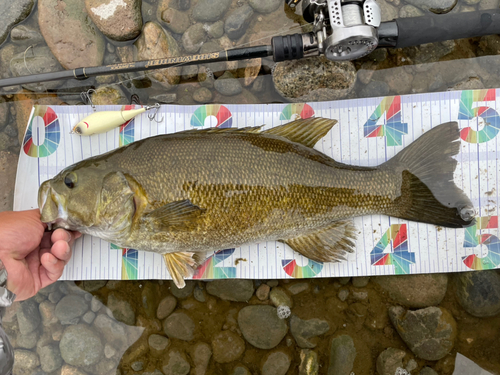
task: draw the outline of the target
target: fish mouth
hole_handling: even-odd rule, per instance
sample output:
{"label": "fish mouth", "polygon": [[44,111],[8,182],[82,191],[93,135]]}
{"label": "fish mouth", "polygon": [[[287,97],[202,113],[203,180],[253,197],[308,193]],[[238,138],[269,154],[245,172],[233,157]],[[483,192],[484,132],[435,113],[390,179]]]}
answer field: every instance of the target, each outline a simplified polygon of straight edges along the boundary
{"label": "fish mouth", "polygon": [[65,199],[53,189],[49,181],[45,181],[40,187],[38,195],[38,204],[41,216],[40,219],[42,222],[47,224],[49,231],[50,229],[60,227],[68,229],[69,226],[67,222],[68,217],[66,209]]}

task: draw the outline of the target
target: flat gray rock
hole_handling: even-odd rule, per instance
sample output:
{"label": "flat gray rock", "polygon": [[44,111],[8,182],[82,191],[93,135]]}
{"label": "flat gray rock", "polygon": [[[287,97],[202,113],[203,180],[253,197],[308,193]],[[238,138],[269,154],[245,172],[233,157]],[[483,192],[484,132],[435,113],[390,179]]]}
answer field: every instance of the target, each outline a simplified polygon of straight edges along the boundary
{"label": "flat gray rock", "polygon": [[80,317],[84,315],[89,309],[89,305],[82,296],[71,294],[62,298],[57,304],[55,310],[55,315],[63,325],[70,324],[74,324],[78,323]]}
{"label": "flat gray rock", "polygon": [[288,332],[288,327],[284,320],[278,318],[277,311],[275,307],[263,305],[253,305],[242,308],[238,315],[238,325],[246,341],[252,345],[260,349],[271,349],[277,346]]}
{"label": "flat gray rock", "polygon": [[406,352],[402,350],[394,348],[389,348],[385,350],[378,356],[376,364],[377,371],[379,375],[395,375],[398,368],[404,368],[402,361],[406,354]]}
{"label": "flat gray rock", "polygon": [[170,338],[175,338],[186,341],[191,341],[194,337],[195,325],[192,319],[187,315],[183,312],[176,312],[172,314],[164,321],[163,326],[165,334]]}
{"label": "flat gray rock", "polygon": [[214,335],[212,339],[212,345],[214,360],[219,363],[228,363],[237,360],[243,353],[245,349],[245,343],[243,339],[235,333],[229,330],[225,330]]}
{"label": "flat gray rock", "polygon": [[213,22],[221,19],[228,9],[231,4],[231,0],[199,0],[193,8],[192,16],[196,21],[205,22]]}
{"label": "flat gray rock", "polygon": [[18,312],[17,310],[17,317],[19,328],[20,334],[27,334],[33,331],[40,325],[41,321],[41,317],[39,311],[38,305],[33,299],[29,299],[21,302]]}
{"label": "flat gray rock", "polygon": [[65,330],[59,344],[61,355],[65,362],[71,365],[84,368],[98,363],[102,357],[104,348],[100,338],[97,332],[82,324],[68,326]]}
{"label": "flat gray rock", "polygon": [[290,367],[291,362],[291,358],[287,353],[280,351],[269,353],[262,366],[262,370],[261,375],[285,375]]}
{"label": "flat gray rock", "polygon": [[307,320],[303,320],[293,314],[290,320],[290,331],[296,341],[298,346],[302,348],[314,348],[317,344],[315,340],[309,340],[315,337],[323,334],[329,331],[330,328],[328,322],[320,319],[315,318]]}
{"label": "flat gray rock", "polygon": [[249,300],[252,296],[254,292],[254,286],[252,280],[240,280],[236,279],[234,280],[229,279],[225,280],[216,280],[206,283],[206,291],[210,294],[220,298],[224,300],[240,302],[245,302]]}
{"label": "flat gray rock", "polygon": [[35,3],[35,0],[18,0],[14,1],[4,1],[0,2],[0,45],[5,41],[9,33],[13,26],[17,24],[26,18],[31,12]]}
{"label": "flat gray rock", "polygon": [[477,317],[490,317],[500,314],[500,274],[495,270],[489,270],[487,271],[477,271],[460,273],[455,276],[456,286],[456,295],[461,306],[470,314]]}
{"label": "flat gray rock", "polygon": [[353,367],[354,361],[356,357],[357,352],[352,339],[349,335],[342,335],[336,337],[332,339],[330,346],[330,360],[327,375],[350,375]]}
{"label": "flat gray rock", "polygon": [[230,39],[238,39],[244,35],[251,20],[254,13],[253,9],[250,5],[246,4],[237,8],[229,14],[225,22],[224,29],[225,32]]}

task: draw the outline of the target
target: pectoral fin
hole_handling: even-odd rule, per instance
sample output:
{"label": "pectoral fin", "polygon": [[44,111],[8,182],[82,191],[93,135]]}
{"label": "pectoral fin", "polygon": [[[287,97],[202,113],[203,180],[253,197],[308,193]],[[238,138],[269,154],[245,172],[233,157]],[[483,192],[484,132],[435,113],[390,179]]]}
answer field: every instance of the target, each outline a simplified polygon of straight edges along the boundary
{"label": "pectoral fin", "polygon": [[183,288],[185,284],[184,278],[192,276],[195,270],[200,263],[200,259],[196,253],[190,252],[179,252],[175,253],[171,253],[163,254],[164,260],[167,268],[175,284],[179,288]]}
{"label": "pectoral fin", "polygon": [[355,233],[356,229],[351,221],[336,221],[330,225],[307,235],[301,236],[283,241],[293,249],[311,260],[323,262],[337,262],[341,260],[345,260],[345,252],[353,252],[354,242],[356,235]]}
{"label": "pectoral fin", "polygon": [[194,226],[197,219],[205,210],[197,206],[192,204],[190,200],[183,200],[169,203],[159,208],[152,211],[145,216],[145,219],[150,220],[160,231],[167,230],[188,230]]}
{"label": "pectoral fin", "polygon": [[265,134],[272,134],[284,137],[293,142],[300,143],[305,146],[313,148],[316,143],[329,132],[332,127],[337,123],[337,120],[333,120],[325,118],[310,118],[308,119],[301,119],[264,131]]}

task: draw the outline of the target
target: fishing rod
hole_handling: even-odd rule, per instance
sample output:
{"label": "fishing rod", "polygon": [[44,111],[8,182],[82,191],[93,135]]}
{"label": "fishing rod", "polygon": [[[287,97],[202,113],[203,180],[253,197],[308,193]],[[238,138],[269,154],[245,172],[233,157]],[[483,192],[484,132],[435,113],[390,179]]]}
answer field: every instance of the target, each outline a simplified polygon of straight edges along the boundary
{"label": "fishing rod", "polygon": [[442,41],[483,36],[500,33],[500,9],[442,15],[428,15],[420,17],[403,18],[381,23],[381,10],[375,0],[285,0],[292,9],[301,3],[304,20],[313,24],[313,32],[272,37],[271,45],[265,45],[231,49],[219,52],[132,62],[93,67],[85,67],[68,70],[0,79],[0,87],[42,82],[71,78],[81,80],[96,76],[167,68],[183,65],[193,65],[242,60],[272,56],[275,62],[298,59],[322,55],[333,61],[345,61],[358,59],[370,53],[377,48],[401,48]]}

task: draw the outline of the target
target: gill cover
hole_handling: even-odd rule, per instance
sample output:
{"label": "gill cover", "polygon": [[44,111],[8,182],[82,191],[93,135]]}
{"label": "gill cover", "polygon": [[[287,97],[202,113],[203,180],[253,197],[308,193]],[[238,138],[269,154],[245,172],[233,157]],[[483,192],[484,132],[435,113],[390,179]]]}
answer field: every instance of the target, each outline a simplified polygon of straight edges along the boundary
{"label": "gill cover", "polygon": [[97,214],[98,222],[102,221],[108,224],[113,224],[119,216],[122,216],[124,211],[135,210],[133,200],[134,193],[131,188],[124,174],[118,171],[119,172],[111,172],[104,177],[103,182],[98,210]]}

